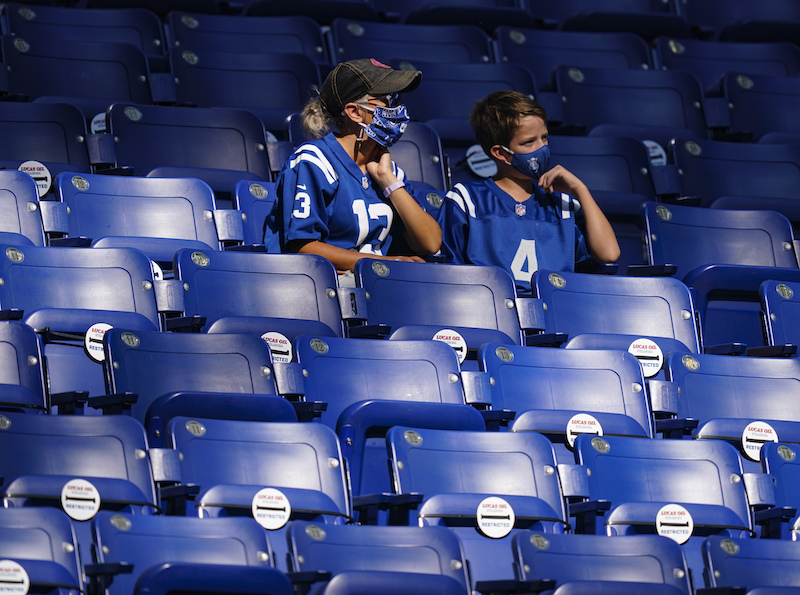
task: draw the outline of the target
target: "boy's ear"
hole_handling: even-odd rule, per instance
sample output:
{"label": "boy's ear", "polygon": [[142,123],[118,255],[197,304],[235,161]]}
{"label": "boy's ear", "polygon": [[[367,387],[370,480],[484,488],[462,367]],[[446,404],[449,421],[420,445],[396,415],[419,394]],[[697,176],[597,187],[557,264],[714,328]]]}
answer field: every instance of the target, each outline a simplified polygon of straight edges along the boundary
{"label": "boy's ear", "polygon": [[510,164],[511,157],[509,153],[498,144],[491,147],[490,152],[490,157],[507,164]]}

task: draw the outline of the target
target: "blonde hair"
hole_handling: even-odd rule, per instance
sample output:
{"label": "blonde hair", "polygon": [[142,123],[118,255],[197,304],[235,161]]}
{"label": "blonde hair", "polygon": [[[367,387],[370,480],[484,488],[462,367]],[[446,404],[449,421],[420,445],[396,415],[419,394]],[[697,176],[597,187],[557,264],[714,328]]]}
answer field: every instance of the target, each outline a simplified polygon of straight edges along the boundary
{"label": "blonde hair", "polygon": [[[309,100],[304,106],[301,115],[303,128],[308,138],[317,139],[322,138],[334,128],[340,130],[345,119],[343,111],[335,115],[329,113],[319,96]],[[363,97],[353,102],[355,103],[366,103],[370,96],[365,94]]]}

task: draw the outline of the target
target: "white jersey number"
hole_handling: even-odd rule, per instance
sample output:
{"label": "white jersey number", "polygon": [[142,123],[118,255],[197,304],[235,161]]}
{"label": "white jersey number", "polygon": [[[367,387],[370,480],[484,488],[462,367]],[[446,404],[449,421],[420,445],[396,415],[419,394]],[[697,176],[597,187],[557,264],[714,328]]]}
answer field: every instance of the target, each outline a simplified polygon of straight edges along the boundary
{"label": "white jersey number", "polygon": [[522,239],[511,264],[511,270],[516,281],[530,282],[532,274],[538,269],[538,262],[535,249],[535,240],[530,240]]}
{"label": "white jersey number", "polygon": [[292,213],[292,216],[298,219],[306,219],[310,214],[310,204],[311,200],[309,194],[305,192],[298,192],[295,196],[295,200],[296,206]]}
{"label": "white jersey number", "polygon": [[358,199],[352,202],[353,211],[357,218],[359,234],[356,246],[361,253],[374,253],[372,245],[365,245],[359,248],[367,238],[370,230],[370,220],[378,220],[382,217],[385,217],[386,221],[377,239],[379,243],[383,242],[388,234],[393,220],[393,211],[387,204],[381,203],[372,203],[368,207],[363,199]]}

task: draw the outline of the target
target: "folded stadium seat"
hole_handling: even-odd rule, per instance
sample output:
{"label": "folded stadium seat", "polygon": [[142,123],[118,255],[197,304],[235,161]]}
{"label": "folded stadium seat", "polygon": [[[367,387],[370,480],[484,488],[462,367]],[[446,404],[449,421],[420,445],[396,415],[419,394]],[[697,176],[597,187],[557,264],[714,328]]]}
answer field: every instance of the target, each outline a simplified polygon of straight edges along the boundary
{"label": "folded stadium seat", "polygon": [[766,340],[768,345],[800,345],[800,325],[797,318],[800,311],[797,307],[800,296],[800,282],[787,282],[772,280],[765,280],[759,288],[760,302]]}
{"label": "folded stadium seat", "polygon": [[197,49],[189,46],[170,50],[169,57],[172,72],[175,76],[178,104],[210,108],[214,107],[235,108],[250,111],[259,117],[267,130],[276,135],[282,134],[285,127],[285,120],[291,113],[298,112],[320,86],[320,74],[316,63],[306,55],[285,53],[258,53],[228,52]]}
{"label": "folded stadium seat", "polygon": [[39,199],[39,189],[36,182],[29,174],[14,170],[0,171],[0,232],[19,235],[29,240],[31,245],[42,246],[46,245],[45,226],[46,219],[48,231],[52,231],[56,224],[61,226],[60,215],[51,203],[41,205]]}
{"label": "folded stadium seat", "polygon": [[178,50],[189,49],[236,53],[267,53],[280,52],[304,54],[316,62],[324,63],[329,61],[326,42],[320,25],[308,16],[272,16],[266,17],[235,15],[214,15],[177,11],[171,11],[167,17],[167,25],[170,37],[170,48]]}
{"label": "folded stadium seat", "polygon": [[155,13],[143,8],[119,8],[112,10],[90,9],[75,7],[38,5],[34,6],[24,3],[8,3],[3,8],[2,17],[4,32],[23,38],[45,38],[70,42],[103,42],[126,43],[138,48],[156,65],[164,58],[166,47],[164,32],[161,21]]}
{"label": "folded stadium seat", "polygon": [[598,535],[546,535],[539,533],[520,533],[512,539],[515,550],[516,566],[524,580],[534,579],[545,576],[555,580],[556,588],[552,595],[626,594],[645,593],[668,595],[691,594],[692,590],[685,558],[681,549],[675,542],[665,537],[644,535],[629,536],[625,539],[615,539]]}
{"label": "folded stadium seat", "polygon": [[601,534],[606,533],[614,539],[629,535],[658,533],[682,544],[696,588],[700,586],[703,566],[700,548],[703,539],[710,535],[745,538],[755,536],[752,506],[767,504],[757,491],[758,479],[765,485],[766,476],[744,477],[739,455],[731,445],[719,440],[653,440],[640,438],[581,435],[576,439],[576,459],[588,472],[588,500],[570,506],[570,514],[577,517],[575,524],[577,532]]}
{"label": "folded stadium seat", "polygon": [[98,396],[107,393],[102,366],[102,334],[110,326],[119,326],[132,330],[156,330],[161,328],[159,302],[166,309],[183,307],[173,301],[181,297],[173,281],[155,281],[150,260],[141,251],[124,248],[69,248],[2,245],[0,263],[0,307],[9,315],[15,315],[42,335],[51,401],[50,406],[59,406],[59,412],[71,411],[89,396]]}
{"label": "folded stadium seat", "polygon": [[527,27],[534,27],[534,21],[528,13],[524,3],[520,0],[412,0],[404,2],[401,6],[389,0],[375,0],[375,6],[386,19],[392,21],[396,20],[408,24],[423,24],[452,25],[461,24],[478,25],[490,34],[500,25],[515,25]]}
{"label": "folded stadium seat", "polygon": [[649,71],[626,69],[584,68],[562,65],[556,68],[554,75],[556,90],[563,100],[563,124],[584,127],[589,131],[599,129],[607,136],[629,136],[655,142],[666,148],[672,138],[686,134],[706,139],[711,129],[727,124],[725,112],[718,119],[715,111],[705,109],[705,100],[700,82],[692,75],[682,71]]}
{"label": "folded stadium seat", "polygon": [[637,359],[626,351],[538,348],[499,345],[487,342],[480,349],[480,368],[490,376],[492,408],[517,412],[508,428],[513,431],[535,431],[545,435],[553,442],[557,460],[562,463],[574,463],[572,450],[575,438],[579,433],[653,437],[653,419],[642,370]]}
{"label": "folded stadium seat", "polygon": [[493,61],[490,36],[478,26],[450,24],[442,25],[420,24],[384,23],[341,19],[337,19],[331,26],[332,44],[336,51],[335,61],[344,61],[362,58],[366,56],[374,57],[383,62],[394,60],[427,61],[462,63],[485,63]]}
{"label": "folded stadium seat", "polygon": [[107,113],[109,135],[97,135],[113,141],[113,146],[106,159],[119,166],[133,167],[133,173],[139,176],[162,177],[197,177],[208,183],[218,196],[229,195],[236,183],[243,179],[259,181],[270,181],[270,173],[266,135],[261,121],[252,113],[242,110],[219,108],[196,108],[137,105],[118,103],[111,106]]}
{"label": "folded stadium seat", "polygon": [[[204,181],[193,178],[150,178],[93,174],[78,174],[63,172],[55,181],[57,196],[67,208],[67,234],[64,242],[94,247],[126,247],[139,249],[162,268],[171,270],[174,253],[182,248],[217,252],[227,244],[242,243],[241,212],[217,209],[212,189]],[[51,244],[62,243],[51,239]]]}
{"label": "folded stadium seat", "polygon": [[[204,331],[210,333],[248,333],[264,338],[273,350],[273,361],[285,362],[295,360],[292,343],[299,334],[343,337],[349,317],[363,314],[360,307],[352,308],[350,301],[353,290],[337,288],[337,273],[329,261],[321,256],[302,254],[277,254],[232,252],[216,253],[186,249],[176,253],[174,267],[176,276],[184,285],[184,315],[187,322],[193,317],[203,317],[205,321]],[[168,320],[168,328],[184,322]]]}
{"label": "folded stadium seat", "polygon": [[684,70],[694,74],[709,93],[720,94],[719,85],[723,75],[729,72],[767,76],[784,76],[797,77],[800,73],[800,48],[790,43],[782,42],[766,43],[720,42],[690,39],[677,39],[662,37],[654,41],[654,59],[656,68],[664,70]]}
{"label": "folded stadium seat", "polygon": [[146,58],[140,49],[125,43],[107,42],[69,41],[40,37],[22,37],[7,35],[2,38],[3,59],[8,71],[8,92],[13,95],[40,100],[46,97],[50,101],[74,104],[88,121],[116,101],[124,101],[147,104],[166,99],[167,87],[173,83],[170,78],[151,76]]}
{"label": "folded stadium seat", "polygon": [[468,120],[470,111],[475,101],[495,91],[510,89],[535,97],[537,86],[534,77],[524,66],[514,63],[505,64],[489,63],[442,63],[431,61],[392,60],[391,65],[396,68],[413,68],[423,71],[423,78],[418,88],[402,97],[412,119],[426,123],[436,131],[441,139],[444,152],[448,156],[452,184],[471,179],[481,179],[468,164],[467,155],[470,147],[477,147],[473,132]]}
{"label": "folded stadium seat", "polygon": [[372,502],[382,494],[391,491],[390,477],[387,473],[385,435],[387,428],[400,424],[415,424],[420,427],[480,431],[486,429],[486,421],[475,407],[465,404],[465,389],[470,392],[472,380],[462,379],[456,355],[449,346],[437,341],[391,341],[301,336],[295,341],[298,358],[303,369],[305,398],[308,403],[323,402],[328,405],[321,417],[322,423],[336,430],[348,465],[353,495],[374,498],[357,502],[358,506]]}
{"label": "folded stadium seat", "polygon": [[45,507],[63,510],[70,518],[79,542],[80,557],[83,562],[91,561],[91,519],[101,510],[138,514],[152,514],[158,510],[155,482],[169,477],[161,473],[160,457],[153,451],[148,455],[145,431],[140,423],[126,416],[105,416],[28,415],[8,412],[2,414],[3,430],[0,435],[3,452],[10,453],[0,462],[3,508],[30,508]]}
{"label": "folded stadium seat", "polygon": [[40,338],[31,327],[16,321],[2,321],[0,327],[0,409],[15,411],[40,413],[48,411],[49,405],[44,365],[43,348]]}
{"label": "folded stadium seat", "polygon": [[693,30],[695,37],[710,38],[726,41],[761,42],[784,41],[795,43],[800,29],[800,6],[791,0],[766,0],[755,5],[747,0],[686,0],[684,4],[685,15]]}
{"label": "folded stadium seat", "polygon": [[271,567],[269,543],[262,529],[251,519],[230,518],[224,519],[207,519],[155,516],[147,517],[101,511],[93,522],[97,556],[95,563],[86,563],[85,567],[93,588],[110,595],[185,593],[262,593],[266,595],[293,595],[291,583],[284,573]]}
{"label": "folded stadium seat", "polygon": [[244,245],[249,246],[263,245],[267,219],[276,203],[275,184],[270,182],[255,182],[247,180],[240,180],[234,187],[232,199],[233,208],[241,212],[243,239]]}
{"label": "folded stadium seat", "polygon": [[[640,212],[642,202],[658,199],[659,195],[668,193],[670,189],[662,181],[662,167],[651,163],[648,149],[641,141],[626,137],[594,137],[551,135],[549,141],[552,163],[561,165],[577,175],[587,186],[611,224],[622,252],[617,262],[619,274],[625,274],[629,265],[645,263]],[[578,222],[582,221],[579,213]]]}
{"label": "folded stadium seat", "polygon": [[40,197],[53,192],[52,182],[60,171],[74,171],[90,173],[91,166],[87,144],[87,131],[85,118],[79,110],[72,105],[51,103],[0,102],[0,134],[4,140],[0,147],[0,165],[5,169],[20,169],[36,180]]}
{"label": "folded stadium seat", "polygon": [[552,445],[546,438],[534,432],[472,432],[436,430],[395,426],[387,432],[386,441],[390,455],[395,491],[399,494],[420,494],[424,500],[408,524],[424,526],[446,526],[459,536],[469,565],[474,589],[481,590],[475,583],[515,579],[511,541],[515,533],[531,530],[547,533],[562,533],[569,528],[562,489]]}
{"label": "folded stadium seat", "polygon": [[758,288],[764,280],[800,281],[800,274],[793,244],[794,239],[791,224],[782,214],[772,211],[747,211],[715,209],[711,218],[707,208],[649,203],[644,205],[643,211],[649,262],[654,265],[673,265],[677,267],[676,276],[694,290],[705,345],[744,343],[751,347],[764,346],[764,341],[759,308]]}
{"label": "folded stadium seat", "polygon": [[310,17],[323,26],[330,25],[336,18],[347,18],[372,21],[379,21],[379,16],[372,0],[296,0],[288,4],[282,0],[245,0],[243,11],[246,16],[291,16],[298,15]]}
{"label": "folded stadium seat", "polygon": [[529,298],[517,296],[513,279],[509,273],[498,267],[487,266],[406,263],[361,259],[354,269],[358,286],[368,292],[366,328],[350,327],[351,337],[360,331],[386,335],[392,339],[439,339],[448,342],[458,353],[461,366],[474,370],[477,350],[485,341],[513,345],[525,344],[525,331],[541,329],[542,320],[541,304]]}
{"label": "folded stadium seat", "polygon": [[[762,447],[761,454],[762,470],[772,478],[776,510],[785,509],[786,517],[774,515],[770,522],[764,525],[761,536],[769,538],[796,541],[800,530],[800,518],[796,515],[800,504],[798,485],[800,478],[800,460],[797,455],[799,450],[796,444],[766,441]],[[783,522],[788,518],[789,522]]]}
{"label": "folded stadium seat", "polygon": [[651,69],[652,61],[647,43],[640,37],[632,33],[591,32],[533,29],[513,25],[500,27],[494,33],[496,53],[496,61],[520,63],[531,71],[542,90],[548,90],[553,71],[558,66],[564,64],[580,67],[600,68]]}
{"label": "folded stadium seat", "polygon": [[800,545],[791,541],[734,539],[709,536],[704,545],[704,560],[706,565],[704,576],[708,588],[731,591],[734,587],[738,592],[770,595],[790,594],[800,589],[800,576],[797,569],[800,558]]}
{"label": "folded stadium seat", "polygon": [[663,421],[665,434],[677,437],[688,436],[701,439],[720,439],[728,441],[740,451],[746,471],[757,471],[761,457],[760,446],[769,441],[800,443],[800,409],[796,408],[794,395],[800,396],[800,361],[794,358],[735,357],[709,354],[691,354],[675,352],[666,358],[667,376],[678,385],[677,419]]}
{"label": "folded stadium seat", "polygon": [[348,525],[322,525],[298,521],[292,523],[287,532],[290,545],[292,570],[301,575],[317,575],[327,583],[312,586],[314,593],[333,595],[368,592],[389,595],[399,595],[411,592],[432,593],[443,595],[463,595],[470,592],[465,561],[457,538],[446,529],[439,527],[383,527]]}
{"label": "folded stadium seat", "polygon": [[251,335],[144,332],[132,331],[115,328],[108,332],[105,342],[107,360],[106,372],[111,396],[97,399],[107,412],[116,413],[121,409],[146,425],[150,445],[164,445],[166,428],[171,417],[193,414],[204,417],[236,420],[247,419],[284,422],[298,420],[289,401],[276,395],[276,374],[267,345],[259,338]]}
{"label": "folded stadium seat", "polygon": [[[63,511],[52,508],[5,508],[0,511],[0,556],[3,560],[3,586],[10,590],[15,589],[27,592],[66,595],[84,592],[81,561],[79,557],[77,540],[69,518]],[[15,573],[19,580],[15,581]]]}
{"label": "folded stadium seat", "polygon": [[155,13],[163,20],[170,11],[190,11],[205,14],[219,14],[223,12],[223,3],[218,0],[81,0],[81,5],[90,8],[142,8]]}
{"label": "folded stadium seat", "polygon": [[800,133],[800,121],[797,116],[799,108],[800,84],[796,77],[786,77],[764,76],[735,73],[727,73],[723,79],[722,86],[725,97],[730,104],[730,122],[732,131],[743,134],[750,133],[756,141],[770,133]]}
{"label": "folded stadium seat", "polygon": [[683,14],[681,4],[674,0],[661,1],[645,0],[615,0],[604,2],[600,8],[593,0],[543,0],[532,5],[529,10],[542,28],[556,28],[564,30],[588,31],[631,32],[649,40],[658,36],[691,37],[691,30]]}
{"label": "folded stadium seat", "polygon": [[327,524],[340,524],[352,521],[350,495],[344,463],[336,434],[329,428],[321,424],[286,423],[208,419],[178,416],[172,419],[166,429],[168,445],[180,454],[180,469],[181,485],[175,488],[176,498],[170,503],[170,492],[162,491],[166,508],[173,513],[204,518],[239,516],[254,518],[269,533],[273,551],[272,565],[284,569],[287,551],[285,532],[287,521],[303,520]]}

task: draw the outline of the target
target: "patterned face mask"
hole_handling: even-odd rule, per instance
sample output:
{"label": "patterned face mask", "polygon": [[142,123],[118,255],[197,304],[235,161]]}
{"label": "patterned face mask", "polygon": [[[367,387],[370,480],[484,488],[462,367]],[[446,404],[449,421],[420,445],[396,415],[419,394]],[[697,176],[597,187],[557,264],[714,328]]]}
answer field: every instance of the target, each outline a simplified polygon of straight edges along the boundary
{"label": "patterned face mask", "polygon": [[510,165],[522,173],[534,179],[538,180],[541,175],[547,171],[550,158],[550,151],[548,145],[544,145],[535,151],[527,153],[515,153],[506,147],[501,145],[503,149],[512,154],[512,159]]}
{"label": "patterned face mask", "polygon": [[368,137],[372,138],[376,142],[384,147],[389,148],[399,140],[406,128],[407,124],[410,119],[405,105],[400,105],[389,108],[359,104],[363,108],[373,114],[373,121],[369,124],[360,123]]}

